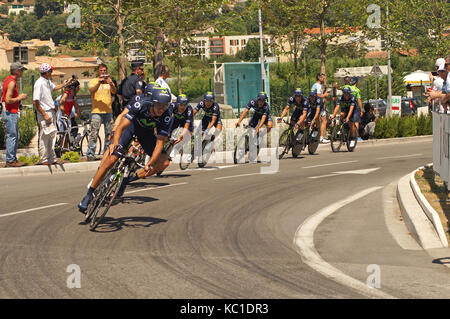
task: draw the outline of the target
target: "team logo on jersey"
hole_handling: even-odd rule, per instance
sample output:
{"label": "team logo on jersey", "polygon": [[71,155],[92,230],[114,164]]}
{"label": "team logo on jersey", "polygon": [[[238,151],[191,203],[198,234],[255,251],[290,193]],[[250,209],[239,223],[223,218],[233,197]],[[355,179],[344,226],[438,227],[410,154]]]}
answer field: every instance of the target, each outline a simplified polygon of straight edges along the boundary
{"label": "team logo on jersey", "polygon": [[156,128],[156,122],[152,120],[150,120],[150,121],[145,118],[141,118],[139,121],[146,127],[151,127]]}

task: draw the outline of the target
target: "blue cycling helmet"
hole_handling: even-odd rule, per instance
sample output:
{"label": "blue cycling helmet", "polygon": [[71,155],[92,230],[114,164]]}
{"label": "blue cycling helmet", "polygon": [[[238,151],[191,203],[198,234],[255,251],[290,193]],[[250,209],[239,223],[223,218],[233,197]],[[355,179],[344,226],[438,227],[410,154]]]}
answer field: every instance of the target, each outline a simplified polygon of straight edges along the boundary
{"label": "blue cycling helmet", "polygon": [[352,77],[350,81],[350,84],[353,85],[357,83],[359,79],[359,78],[355,76],[356,77]]}
{"label": "blue cycling helmet", "polygon": [[309,96],[311,97],[315,96],[313,97],[317,97],[317,91],[316,90],[312,90],[310,91],[309,92]]}
{"label": "blue cycling helmet", "polygon": [[294,90],[294,96],[303,96],[303,90],[299,88],[298,88]]}
{"label": "blue cycling helmet", "polygon": [[180,94],[177,98],[177,102],[175,103],[179,104],[183,104],[187,105],[189,101],[189,98],[184,94]]}
{"label": "blue cycling helmet", "polygon": [[266,101],[267,99],[267,94],[264,92],[260,92],[259,94],[258,92],[257,100],[259,100]]}
{"label": "blue cycling helmet", "polygon": [[351,94],[352,90],[351,91],[350,87],[346,87],[342,88],[342,90],[343,94],[348,93],[346,94]]}
{"label": "blue cycling helmet", "polygon": [[152,93],[152,100],[154,103],[158,103],[167,104],[171,102],[171,96],[167,89],[156,86],[156,87],[153,88]]}
{"label": "blue cycling helmet", "polygon": [[147,84],[144,89],[144,94],[147,96],[151,96],[152,91],[154,87],[158,86],[159,85],[155,82],[151,82]]}
{"label": "blue cycling helmet", "polygon": [[215,100],[215,96],[213,92],[208,92],[204,94],[204,100],[207,101],[213,101]]}

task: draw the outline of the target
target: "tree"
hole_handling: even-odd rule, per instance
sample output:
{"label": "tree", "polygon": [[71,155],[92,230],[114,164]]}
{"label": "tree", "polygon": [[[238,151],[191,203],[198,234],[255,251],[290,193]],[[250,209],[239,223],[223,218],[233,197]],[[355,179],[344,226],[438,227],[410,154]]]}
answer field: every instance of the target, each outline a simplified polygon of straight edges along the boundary
{"label": "tree", "polygon": [[[256,62],[260,60],[260,43],[259,39],[255,38],[251,38],[253,39],[249,39],[244,49],[240,51],[236,54],[236,57],[244,61],[247,61]],[[266,56],[270,55],[268,44],[265,41],[263,44],[263,48],[264,56]]]}
{"label": "tree", "polygon": [[59,14],[63,12],[63,5],[57,0],[37,0],[35,4],[35,13],[39,20],[40,19],[44,16],[50,14]]}
{"label": "tree", "polygon": [[9,9],[7,5],[1,5],[0,8],[0,14],[8,15],[9,13]]}

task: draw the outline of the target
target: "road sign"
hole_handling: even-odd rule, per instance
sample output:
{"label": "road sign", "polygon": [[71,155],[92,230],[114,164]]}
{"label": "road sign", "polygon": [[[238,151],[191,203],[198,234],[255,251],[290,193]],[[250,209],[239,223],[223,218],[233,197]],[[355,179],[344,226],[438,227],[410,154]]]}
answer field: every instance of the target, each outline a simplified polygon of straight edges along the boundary
{"label": "road sign", "polygon": [[391,102],[392,108],[390,111],[390,115],[401,115],[401,96],[392,96],[392,98]]}
{"label": "road sign", "polygon": [[374,75],[379,76],[383,75],[383,72],[382,72],[380,67],[379,67],[378,63],[375,63],[371,71],[370,70],[370,75]]}

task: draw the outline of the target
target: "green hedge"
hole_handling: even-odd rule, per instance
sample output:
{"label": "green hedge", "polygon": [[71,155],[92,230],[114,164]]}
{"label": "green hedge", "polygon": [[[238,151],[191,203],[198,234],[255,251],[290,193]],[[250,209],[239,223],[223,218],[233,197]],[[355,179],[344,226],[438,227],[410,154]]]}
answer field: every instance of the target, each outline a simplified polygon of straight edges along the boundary
{"label": "green hedge", "polygon": [[375,138],[379,139],[383,138],[406,137],[411,136],[428,135],[432,135],[432,116],[430,115],[426,116],[423,115],[419,116],[409,116],[401,117],[397,116],[387,117],[381,117],[377,119],[375,130]]}
{"label": "green hedge", "polygon": [[[34,113],[33,109],[26,109],[22,114],[19,119],[19,132],[20,136],[19,143],[19,148],[28,147],[30,144],[37,131],[37,124]],[[6,130],[3,121],[0,121],[0,149],[4,149],[5,147]]]}

